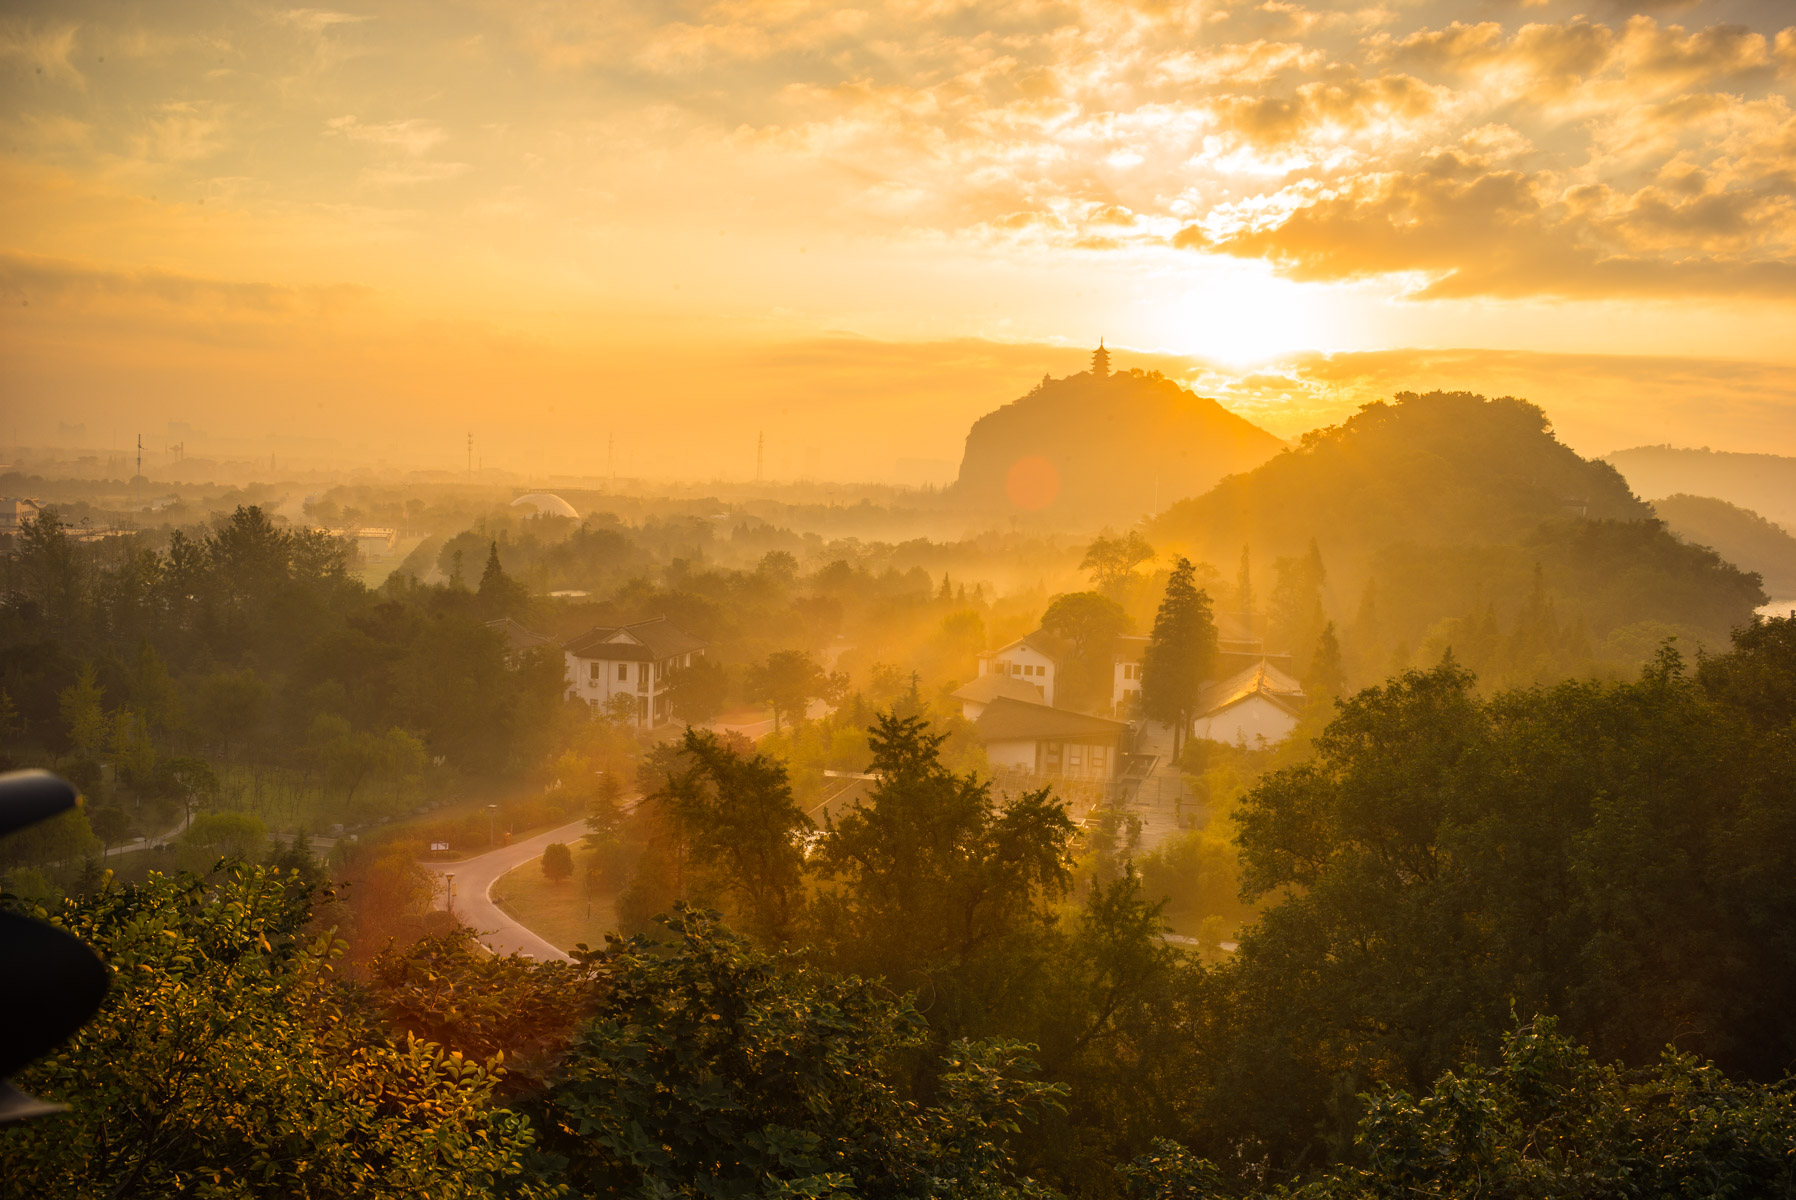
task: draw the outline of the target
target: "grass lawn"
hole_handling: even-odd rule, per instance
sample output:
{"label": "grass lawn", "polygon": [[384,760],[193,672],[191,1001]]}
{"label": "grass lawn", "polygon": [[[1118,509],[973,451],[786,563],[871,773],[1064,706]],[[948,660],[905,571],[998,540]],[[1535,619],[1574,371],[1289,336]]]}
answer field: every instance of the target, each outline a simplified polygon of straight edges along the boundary
{"label": "grass lawn", "polygon": [[615,930],[615,893],[600,893],[589,896],[578,877],[554,883],[544,875],[540,857],[511,870],[496,881],[492,889],[492,897],[504,911],[555,946],[565,949],[582,942],[594,949],[602,947],[605,933]]}

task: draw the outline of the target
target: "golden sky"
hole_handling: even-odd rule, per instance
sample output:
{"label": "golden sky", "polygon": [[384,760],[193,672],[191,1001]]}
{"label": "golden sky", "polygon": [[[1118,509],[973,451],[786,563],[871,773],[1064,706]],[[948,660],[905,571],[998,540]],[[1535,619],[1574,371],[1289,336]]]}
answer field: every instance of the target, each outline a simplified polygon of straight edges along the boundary
{"label": "golden sky", "polygon": [[1787,1],[1202,0],[1192,3],[622,3],[516,0],[295,9],[252,3],[13,2],[0,14],[0,403],[22,442],[160,445],[179,421],[197,443],[458,467],[470,428],[487,462],[523,470],[600,470],[613,433],[622,474],[746,477],[765,430],[769,474],[890,479],[900,457],[955,460],[969,421],[1051,372],[1075,371],[1100,334],[1126,365],[1160,367],[1286,437],[1395,390],[1450,386],[1527,395],[1546,406],[1568,442],[1591,454],[1650,441],[1796,454],[1796,8]]}

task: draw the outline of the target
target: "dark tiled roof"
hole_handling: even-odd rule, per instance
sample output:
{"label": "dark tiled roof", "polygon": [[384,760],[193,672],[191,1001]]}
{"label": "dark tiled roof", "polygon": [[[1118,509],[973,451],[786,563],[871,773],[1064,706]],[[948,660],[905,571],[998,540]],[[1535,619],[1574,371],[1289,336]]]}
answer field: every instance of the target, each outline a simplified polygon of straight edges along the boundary
{"label": "dark tiled roof", "polygon": [[987,703],[1002,696],[1030,703],[1041,704],[1044,700],[1044,693],[1042,688],[1019,677],[989,671],[952,692],[953,698],[966,702]]}
{"label": "dark tiled roof", "polygon": [[997,657],[1017,646],[1024,646],[1041,654],[1058,666],[1069,658],[1071,653],[1071,645],[1041,630],[1040,628],[1026,635],[991,651],[982,652],[981,657],[990,659]]}
{"label": "dark tiled roof", "polygon": [[568,653],[580,658],[612,660],[660,661],[704,649],[707,644],[672,625],[663,617],[619,627],[597,627],[568,641],[564,646]]}
{"label": "dark tiled roof", "polygon": [[983,742],[1030,740],[1058,740],[1084,737],[1103,739],[1123,736],[1128,730],[1127,723],[1005,697],[998,697],[988,704],[974,724]]}

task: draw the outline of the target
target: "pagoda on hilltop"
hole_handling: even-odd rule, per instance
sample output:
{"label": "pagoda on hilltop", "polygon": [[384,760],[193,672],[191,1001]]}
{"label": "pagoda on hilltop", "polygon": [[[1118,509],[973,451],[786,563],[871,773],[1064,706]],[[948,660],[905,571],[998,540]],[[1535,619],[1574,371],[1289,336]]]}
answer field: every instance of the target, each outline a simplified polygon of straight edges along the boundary
{"label": "pagoda on hilltop", "polygon": [[1105,349],[1102,338],[1100,338],[1100,345],[1091,355],[1091,374],[1098,378],[1106,378],[1110,373],[1110,359],[1109,352]]}

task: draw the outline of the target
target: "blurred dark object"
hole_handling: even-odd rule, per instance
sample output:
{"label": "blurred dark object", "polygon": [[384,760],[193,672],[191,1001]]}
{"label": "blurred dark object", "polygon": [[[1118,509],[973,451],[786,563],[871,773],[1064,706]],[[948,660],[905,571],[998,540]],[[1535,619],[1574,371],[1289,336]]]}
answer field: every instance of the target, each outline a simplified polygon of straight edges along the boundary
{"label": "blurred dark object", "polygon": [[[91,949],[68,933],[46,923],[11,912],[0,912],[0,1059],[0,1077],[5,1077],[64,1042],[97,1010],[107,988],[107,969]],[[48,772],[35,770],[0,774],[0,837],[76,807],[79,796],[68,782]],[[36,1100],[0,1078],[0,1124],[59,1111],[61,1106]]]}

